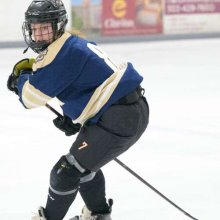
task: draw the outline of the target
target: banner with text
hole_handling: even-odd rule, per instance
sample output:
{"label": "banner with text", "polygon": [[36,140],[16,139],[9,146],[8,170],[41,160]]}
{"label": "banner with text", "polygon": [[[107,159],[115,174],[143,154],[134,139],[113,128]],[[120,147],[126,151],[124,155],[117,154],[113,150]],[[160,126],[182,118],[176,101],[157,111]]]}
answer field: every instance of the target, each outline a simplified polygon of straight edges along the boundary
{"label": "banner with text", "polygon": [[103,0],[102,3],[102,35],[122,35],[143,34],[157,34],[162,33],[162,0],[107,0],[109,1]]}
{"label": "banner with text", "polygon": [[164,19],[164,33],[167,34],[195,33],[214,32],[220,32],[220,0],[165,0]]}

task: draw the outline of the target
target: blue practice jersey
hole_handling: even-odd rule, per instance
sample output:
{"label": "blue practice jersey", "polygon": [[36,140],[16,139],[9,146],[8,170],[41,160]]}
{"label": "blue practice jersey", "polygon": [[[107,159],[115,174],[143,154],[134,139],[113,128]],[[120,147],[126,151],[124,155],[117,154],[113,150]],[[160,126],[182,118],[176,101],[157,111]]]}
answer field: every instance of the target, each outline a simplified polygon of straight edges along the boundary
{"label": "blue practice jersey", "polygon": [[95,123],[107,108],[115,102],[135,89],[140,84],[143,79],[133,67],[131,63],[126,63],[119,65],[114,64],[108,56],[96,45],[78,37],[70,34],[66,32],[58,39],[54,42],[43,52],[38,56],[33,66],[33,75],[27,74],[20,75],[18,82],[18,87],[20,100],[26,108],[33,108],[43,106],[54,97],[58,99],[64,114],[70,117],[74,123],[79,123],[83,124],[88,120]]}

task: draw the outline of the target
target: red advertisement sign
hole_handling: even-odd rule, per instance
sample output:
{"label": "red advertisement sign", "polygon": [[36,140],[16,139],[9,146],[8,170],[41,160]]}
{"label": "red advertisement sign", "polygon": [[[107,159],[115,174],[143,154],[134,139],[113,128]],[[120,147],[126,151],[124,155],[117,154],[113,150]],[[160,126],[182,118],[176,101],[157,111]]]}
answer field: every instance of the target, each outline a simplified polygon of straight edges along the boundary
{"label": "red advertisement sign", "polygon": [[162,5],[161,0],[108,0],[103,0],[102,23],[102,35],[119,35],[140,34],[153,34],[162,33]]}
{"label": "red advertisement sign", "polygon": [[165,0],[165,14],[169,15],[174,14],[200,14],[215,13],[219,13],[220,11],[220,0]]}

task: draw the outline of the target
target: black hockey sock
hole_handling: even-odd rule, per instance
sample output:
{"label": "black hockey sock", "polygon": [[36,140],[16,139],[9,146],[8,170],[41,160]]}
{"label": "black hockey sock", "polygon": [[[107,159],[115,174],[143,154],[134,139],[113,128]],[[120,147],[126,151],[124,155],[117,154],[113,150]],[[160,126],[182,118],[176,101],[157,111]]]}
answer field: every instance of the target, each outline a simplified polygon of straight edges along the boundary
{"label": "black hockey sock", "polygon": [[98,213],[103,214],[109,212],[109,207],[107,203],[106,204],[105,191],[105,181],[104,176],[101,170],[99,170],[96,174],[94,178],[90,181],[89,182],[81,183],[80,186],[79,191],[88,209],[94,214]]}
{"label": "black hockey sock", "polygon": [[75,193],[68,195],[58,195],[54,193],[49,189],[49,193],[45,210],[45,215],[47,219],[48,220],[62,220],[66,214],[68,210],[75,198],[76,197],[77,191]]}

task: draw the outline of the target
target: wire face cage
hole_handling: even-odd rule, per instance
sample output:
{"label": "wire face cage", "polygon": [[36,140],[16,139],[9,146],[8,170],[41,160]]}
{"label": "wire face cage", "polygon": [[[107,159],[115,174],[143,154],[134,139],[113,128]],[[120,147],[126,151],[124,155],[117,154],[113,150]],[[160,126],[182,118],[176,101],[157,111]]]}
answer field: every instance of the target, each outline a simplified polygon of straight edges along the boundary
{"label": "wire face cage", "polygon": [[56,34],[54,24],[50,22],[49,24],[48,22],[42,23],[34,23],[24,22],[22,27],[24,39],[28,46],[38,53],[41,52],[47,48],[55,39]]}

